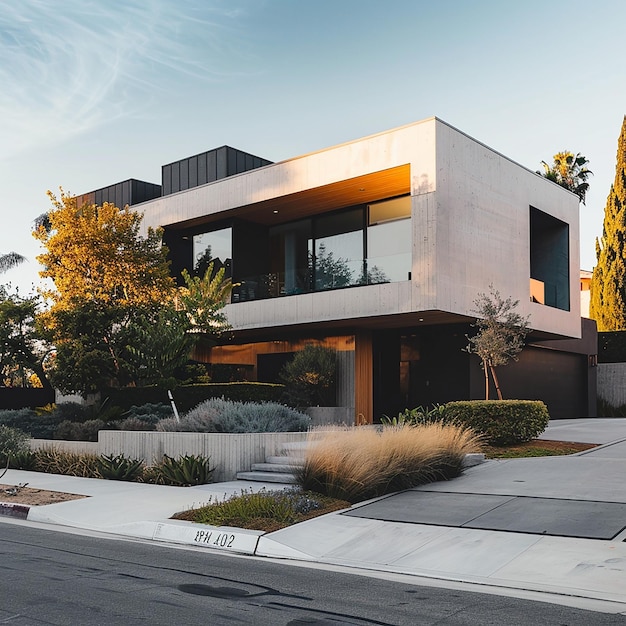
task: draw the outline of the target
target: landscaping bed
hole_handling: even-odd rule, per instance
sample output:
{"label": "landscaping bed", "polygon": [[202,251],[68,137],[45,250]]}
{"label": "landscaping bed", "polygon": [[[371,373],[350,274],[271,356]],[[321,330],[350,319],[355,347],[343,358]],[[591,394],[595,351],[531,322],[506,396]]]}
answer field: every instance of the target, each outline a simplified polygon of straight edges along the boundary
{"label": "landscaping bed", "polygon": [[518,458],[567,455],[577,453],[597,447],[597,444],[534,439],[527,442],[503,446],[485,446],[483,450],[487,458]]}
{"label": "landscaping bed", "polygon": [[89,496],[32,488],[26,486],[22,487],[12,485],[0,484],[0,502],[21,504],[31,506],[39,506],[85,498]]}

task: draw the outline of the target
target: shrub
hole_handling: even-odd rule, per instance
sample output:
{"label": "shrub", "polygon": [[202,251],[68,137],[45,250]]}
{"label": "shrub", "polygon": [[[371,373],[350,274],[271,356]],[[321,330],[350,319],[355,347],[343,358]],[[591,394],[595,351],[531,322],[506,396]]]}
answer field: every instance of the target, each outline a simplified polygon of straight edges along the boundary
{"label": "shrub", "polygon": [[19,429],[7,426],[0,425],[0,466],[6,467],[7,461],[19,454],[29,451],[28,439],[28,435]]}
{"label": "shrub", "polygon": [[50,413],[38,414],[37,411],[30,409],[19,409],[17,410],[0,410],[0,425],[18,428],[27,433],[34,438],[51,439],[55,428],[59,424],[60,420]]}
{"label": "shrub", "polygon": [[135,418],[150,424],[156,424],[159,420],[171,417],[173,413],[172,405],[160,403],[147,403],[142,405],[132,405],[128,411],[123,415],[128,419]]}
{"label": "shrub", "polygon": [[284,366],[279,376],[285,384],[285,399],[292,406],[308,407],[313,406],[334,406],[335,400],[336,352],[332,349],[314,345],[307,345],[304,349],[296,353],[293,359]]}
{"label": "shrub", "polygon": [[222,399],[212,399],[204,402],[181,417],[180,422],[174,419],[161,420],[157,426],[157,430],[166,431],[237,433],[282,432],[305,431],[310,423],[310,418],[306,415],[284,405],[273,403],[249,403],[235,402]]}
{"label": "shrub", "polygon": [[73,422],[66,420],[60,423],[54,431],[54,439],[60,440],[83,441],[89,441],[94,442],[98,440],[98,431],[107,428],[107,424],[103,421],[99,419],[95,419],[82,422]]}
{"label": "shrub", "polygon": [[344,501],[332,501],[328,498],[311,492],[304,492],[298,489],[268,491],[264,489],[257,492],[242,490],[240,494],[236,494],[221,502],[209,502],[204,506],[176,515],[177,518],[217,526],[233,526],[243,528],[259,528],[265,530],[275,530],[302,520],[315,511],[323,509],[327,511],[346,508],[350,505]]}
{"label": "shrub", "polygon": [[46,449],[39,449],[35,451],[36,458],[35,469],[40,472],[74,476],[94,478],[100,478],[100,474],[98,468],[98,456],[91,454],[84,454],[67,452],[52,448]]}
{"label": "shrub", "polygon": [[9,466],[12,469],[32,471],[36,469],[36,462],[37,458],[35,452],[29,449],[17,452],[11,455]]}
{"label": "shrub", "polygon": [[165,454],[161,462],[151,467],[146,475],[147,482],[153,482],[161,484],[180,486],[190,486],[211,483],[214,468],[210,467],[210,458],[197,455],[187,455],[181,456],[175,459],[166,455]]}
{"label": "shrub", "polygon": [[153,431],[157,429],[155,424],[136,417],[129,417],[129,418],[112,422],[108,425],[116,429],[124,431]]}
{"label": "shrub", "polygon": [[123,410],[118,406],[115,406],[106,398],[102,403],[96,404],[81,404],[73,402],[60,403],[54,407],[51,413],[60,422],[68,420],[74,422],[84,422],[96,420],[101,420],[106,422],[120,418]]}
{"label": "shrub", "polygon": [[392,418],[385,416],[380,420],[382,424],[388,426],[415,426],[429,424],[435,422],[442,421],[444,417],[445,405],[436,404],[430,409],[423,406],[419,406],[413,409],[406,409],[396,417]]}
{"label": "shrub", "polygon": [[423,426],[388,427],[379,432],[369,429],[356,429],[334,430],[322,433],[320,439],[311,441],[303,467],[297,470],[298,482],[302,488],[353,503],[437,480],[445,480],[459,475],[462,470],[462,461],[465,454],[480,449],[480,439],[469,429],[465,427],[437,423]]}
{"label": "shrub", "polygon": [[[253,382],[233,382],[229,383],[213,383],[178,386],[173,392],[177,408],[181,412],[189,411],[200,403],[212,398],[225,398],[233,401],[246,402],[279,402],[285,386],[277,384]],[[107,389],[106,393],[111,403],[129,410],[133,405],[162,404],[169,406],[169,401],[166,388],[153,386],[149,387],[132,387],[120,389]]]}
{"label": "shrub", "polygon": [[491,400],[489,401],[461,401],[451,402],[445,405],[444,418],[445,422],[460,424],[471,428],[477,433],[483,435],[487,443],[491,445],[506,445],[528,441],[535,438],[544,431],[549,421],[549,415],[546,405],[540,401],[512,400]]}
{"label": "shrub", "polygon": [[109,456],[101,455],[97,460],[97,465],[100,475],[105,479],[125,481],[132,481],[137,480],[142,476],[144,468],[144,464],[143,460],[129,458],[122,454]]}
{"label": "shrub", "polygon": [[81,422],[87,420],[87,408],[85,405],[75,402],[65,402],[55,405],[50,413],[58,418],[60,422],[66,421],[77,422]]}

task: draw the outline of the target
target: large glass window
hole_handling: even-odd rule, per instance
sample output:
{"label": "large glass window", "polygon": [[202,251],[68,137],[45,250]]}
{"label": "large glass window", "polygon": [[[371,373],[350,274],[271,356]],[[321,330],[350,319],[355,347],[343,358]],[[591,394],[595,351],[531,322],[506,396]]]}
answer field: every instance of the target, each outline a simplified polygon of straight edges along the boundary
{"label": "large glass window", "polygon": [[214,272],[225,266],[225,278],[231,278],[232,252],[232,229],[229,227],[222,229],[195,235],[193,236],[193,245],[194,273],[200,275],[204,275],[209,264],[213,262]]}
{"label": "large glass window", "polygon": [[310,291],[310,276],[308,248],[308,243],[311,237],[311,220],[307,219],[294,223],[282,225],[271,229],[269,238],[270,252],[270,269],[273,279],[272,283],[277,286],[276,291],[270,295],[288,295],[306,292]]}
{"label": "large glass window", "polygon": [[[236,276],[241,285],[235,289],[238,299],[252,299],[281,296],[367,284],[410,280],[412,255],[411,202],[409,195],[373,203],[354,206],[346,209],[272,227],[268,231],[268,263],[264,263],[270,272],[256,276]],[[230,258],[230,229],[195,236],[194,241],[194,252],[196,263],[205,258]]]}
{"label": "large glass window", "polygon": [[412,241],[410,220],[411,210],[411,200],[409,195],[368,205],[367,250],[367,282],[372,283],[404,281],[410,279],[411,261],[411,249]]}
{"label": "large glass window", "polygon": [[309,241],[309,251],[313,269],[315,290],[333,289],[363,283],[364,242],[363,237],[363,210],[360,208],[320,217],[315,221],[314,230],[315,238]]}

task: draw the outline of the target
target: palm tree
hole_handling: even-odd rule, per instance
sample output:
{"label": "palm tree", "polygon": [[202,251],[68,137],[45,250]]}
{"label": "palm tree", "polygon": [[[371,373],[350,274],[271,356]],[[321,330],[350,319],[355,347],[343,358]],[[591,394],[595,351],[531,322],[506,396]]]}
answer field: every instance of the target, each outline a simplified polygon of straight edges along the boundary
{"label": "palm tree", "polygon": [[594,174],[587,167],[589,160],[578,152],[575,156],[571,151],[563,151],[554,155],[552,166],[542,160],[544,171],[542,175],[546,178],[575,193],[583,204],[585,204],[585,198],[589,185],[586,181],[589,176]]}
{"label": "palm tree", "polygon": [[25,257],[14,252],[4,254],[0,254],[0,273],[3,273],[25,261]]}

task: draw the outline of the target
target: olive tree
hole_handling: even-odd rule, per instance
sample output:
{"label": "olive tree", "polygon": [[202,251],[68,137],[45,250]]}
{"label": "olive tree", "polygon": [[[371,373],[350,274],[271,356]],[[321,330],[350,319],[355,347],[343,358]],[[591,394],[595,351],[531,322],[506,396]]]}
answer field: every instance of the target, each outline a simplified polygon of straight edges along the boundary
{"label": "olive tree", "polygon": [[493,378],[498,398],[503,399],[495,367],[506,365],[510,359],[517,360],[517,356],[523,349],[526,336],[529,330],[528,325],[529,317],[524,317],[516,311],[520,300],[514,300],[510,297],[503,299],[498,291],[491,285],[489,294],[480,293],[474,302],[477,318],[473,326],[478,330],[475,334],[468,337],[468,345],[464,348],[467,352],[475,354],[480,358],[485,380],[485,399],[489,400],[489,375]]}

